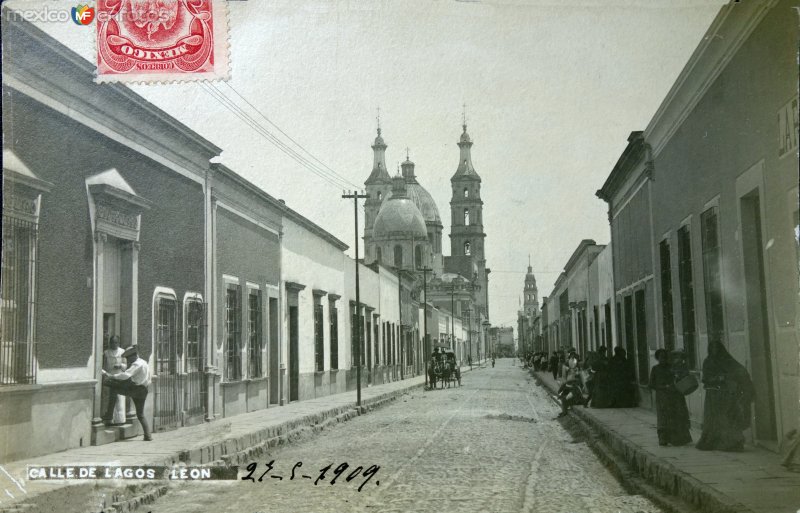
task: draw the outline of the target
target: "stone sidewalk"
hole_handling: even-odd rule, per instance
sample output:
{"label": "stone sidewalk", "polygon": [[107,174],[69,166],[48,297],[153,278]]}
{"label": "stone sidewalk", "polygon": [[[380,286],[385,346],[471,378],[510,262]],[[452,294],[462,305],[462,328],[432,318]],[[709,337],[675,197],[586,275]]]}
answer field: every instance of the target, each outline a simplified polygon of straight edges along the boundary
{"label": "stone sidewalk", "polygon": [[[790,472],[780,464],[779,455],[758,447],[748,446],[740,453],[713,451],[699,451],[692,445],[681,447],[660,447],[657,440],[655,412],[641,408],[617,409],[594,409],[577,406],[572,409],[572,414],[591,428],[601,445],[600,452],[610,450],[609,459],[621,459],[634,471],[651,485],[694,505],[702,512],[771,513],[794,513],[800,511],[800,473]],[[559,387],[550,372],[533,372],[534,377],[553,392]],[[701,432],[692,428],[692,440],[698,440]]]}
{"label": "stone sidewalk", "polygon": [[[67,504],[75,504],[95,494],[104,481],[27,481],[26,474],[27,465],[111,465],[130,466],[187,464],[198,465],[219,463],[239,465],[249,462],[270,449],[344,421],[378,407],[424,385],[425,376],[417,376],[404,380],[362,388],[362,407],[356,409],[356,392],[352,391],[310,400],[301,401],[165,432],[155,433],[151,442],[144,442],[141,437],[100,446],[83,447],[0,465],[0,513],[39,510],[54,507],[53,511],[64,511]],[[142,502],[148,502],[165,491],[164,483],[154,482],[137,490],[138,498],[130,499],[131,489],[125,492],[126,503],[121,503],[114,497],[108,498],[98,511],[130,511]],[[462,373],[470,371],[468,366],[462,368]]]}

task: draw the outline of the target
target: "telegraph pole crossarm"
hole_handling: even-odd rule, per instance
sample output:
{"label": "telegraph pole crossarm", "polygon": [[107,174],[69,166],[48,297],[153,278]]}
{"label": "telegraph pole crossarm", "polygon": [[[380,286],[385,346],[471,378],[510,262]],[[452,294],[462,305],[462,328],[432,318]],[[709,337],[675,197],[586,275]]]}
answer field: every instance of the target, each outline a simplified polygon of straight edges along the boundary
{"label": "telegraph pole crossarm", "polygon": [[343,192],[342,199],[354,199],[355,245],[355,262],[356,316],[356,324],[354,332],[356,351],[355,357],[356,367],[357,391],[357,406],[361,407],[361,334],[362,330],[359,275],[359,240],[358,217],[358,200],[369,198],[367,194],[360,193],[357,191]]}

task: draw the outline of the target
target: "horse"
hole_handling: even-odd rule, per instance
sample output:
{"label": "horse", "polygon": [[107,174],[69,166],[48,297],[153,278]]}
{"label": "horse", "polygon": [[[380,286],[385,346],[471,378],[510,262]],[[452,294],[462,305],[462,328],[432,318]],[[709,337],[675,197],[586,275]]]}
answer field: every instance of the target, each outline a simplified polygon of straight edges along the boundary
{"label": "horse", "polygon": [[443,385],[443,381],[444,369],[445,365],[441,362],[437,360],[432,360],[434,361],[430,362],[428,374],[429,374],[429,381],[431,389],[435,389],[437,382]]}

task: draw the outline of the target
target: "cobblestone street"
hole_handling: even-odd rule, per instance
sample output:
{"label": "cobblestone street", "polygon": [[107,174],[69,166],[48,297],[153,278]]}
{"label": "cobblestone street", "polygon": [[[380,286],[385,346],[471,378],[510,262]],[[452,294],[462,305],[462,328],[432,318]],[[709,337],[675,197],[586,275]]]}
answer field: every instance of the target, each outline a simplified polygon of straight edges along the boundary
{"label": "cobblestone street", "polygon": [[[253,476],[257,479],[266,469],[265,464],[274,458],[274,467],[261,482],[231,482],[174,484],[167,495],[148,508],[154,512],[221,511],[244,513],[287,511],[464,511],[576,513],[581,512],[655,512],[659,510],[645,498],[628,495],[583,442],[575,441],[555,418],[558,408],[513,359],[500,359],[495,368],[489,367],[464,374],[461,388],[409,393],[385,408],[353,420],[296,445],[283,448],[261,459]],[[361,466],[365,469],[372,465],[381,466],[359,493],[358,488],[364,481],[363,472],[347,482],[350,472]],[[342,462],[350,464],[332,486],[333,472]],[[323,481],[313,484],[323,468],[332,464]],[[292,467],[302,461],[291,481]]]}

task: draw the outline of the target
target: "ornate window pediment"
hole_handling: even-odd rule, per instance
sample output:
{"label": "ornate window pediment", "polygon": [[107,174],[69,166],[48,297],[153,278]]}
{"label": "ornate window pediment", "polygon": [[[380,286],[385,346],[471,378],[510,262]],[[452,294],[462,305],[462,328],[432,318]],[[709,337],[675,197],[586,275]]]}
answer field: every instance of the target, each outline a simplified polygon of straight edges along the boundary
{"label": "ornate window pediment", "polygon": [[87,184],[93,209],[94,228],[96,232],[111,235],[120,239],[133,240],[138,240],[139,236],[141,215],[144,211],[150,208],[150,202],[137,194],[115,168],[87,178]]}
{"label": "ornate window pediment", "polygon": [[3,215],[9,217],[35,224],[38,223],[41,199],[41,194],[49,192],[54,185],[37,177],[17,156],[12,150],[3,150]]}

